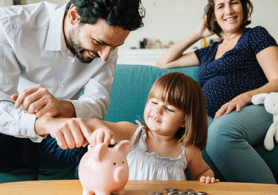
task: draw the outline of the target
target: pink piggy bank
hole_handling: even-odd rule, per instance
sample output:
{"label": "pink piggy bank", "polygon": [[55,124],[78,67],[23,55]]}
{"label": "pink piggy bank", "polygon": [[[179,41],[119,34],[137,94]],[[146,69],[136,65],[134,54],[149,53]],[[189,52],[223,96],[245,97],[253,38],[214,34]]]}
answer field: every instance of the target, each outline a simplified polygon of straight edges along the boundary
{"label": "pink piggy bank", "polygon": [[95,146],[88,146],[88,152],[84,154],[80,162],[78,173],[81,184],[83,187],[83,195],[94,195],[92,194],[101,195],[110,195],[111,193],[118,194],[124,194],[125,192],[124,188],[128,180],[129,174],[129,170],[127,162],[126,157],[129,152],[131,145],[130,141],[125,140],[118,143],[112,148],[108,148],[108,146],[104,144],[99,144]]}

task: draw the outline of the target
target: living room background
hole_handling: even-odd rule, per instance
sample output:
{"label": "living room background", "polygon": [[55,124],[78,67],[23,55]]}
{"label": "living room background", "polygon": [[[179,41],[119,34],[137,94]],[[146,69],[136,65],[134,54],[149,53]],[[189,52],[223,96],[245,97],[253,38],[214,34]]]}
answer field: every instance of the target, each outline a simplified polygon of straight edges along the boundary
{"label": "living room background", "polygon": [[[167,45],[171,41],[175,43],[192,32],[198,27],[202,20],[204,7],[208,0],[198,0],[194,1],[190,0],[141,0],[146,10],[146,17],[144,21],[145,25],[144,27],[136,31],[132,32],[126,40],[125,44],[118,49],[121,50],[129,49],[132,47],[139,47],[139,42],[143,40],[144,38],[152,42],[159,40],[161,41],[162,45]],[[277,25],[278,13],[277,11],[278,7],[278,0],[252,0],[254,7],[254,11],[252,17],[252,23],[248,26],[253,27],[259,25],[265,27],[274,38],[278,41],[278,29]],[[69,0],[46,0],[46,1],[60,4],[67,3]],[[43,0],[25,0],[27,4],[40,2]],[[193,46],[198,47],[202,46],[200,41]],[[10,0],[0,0],[4,2]]]}

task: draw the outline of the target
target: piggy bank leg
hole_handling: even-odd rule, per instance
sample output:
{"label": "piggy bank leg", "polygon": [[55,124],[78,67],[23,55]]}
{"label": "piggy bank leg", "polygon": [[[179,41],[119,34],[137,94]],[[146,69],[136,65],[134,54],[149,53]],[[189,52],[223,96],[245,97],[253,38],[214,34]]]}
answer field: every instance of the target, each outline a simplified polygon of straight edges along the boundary
{"label": "piggy bank leg", "polygon": [[82,195],[94,195],[96,193],[86,190],[88,189],[83,188],[83,192]]}
{"label": "piggy bank leg", "polygon": [[114,193],[112,194],[119,195],[125,194],[125,190],[126,189],[122,188],[118,190],[113,192]]}

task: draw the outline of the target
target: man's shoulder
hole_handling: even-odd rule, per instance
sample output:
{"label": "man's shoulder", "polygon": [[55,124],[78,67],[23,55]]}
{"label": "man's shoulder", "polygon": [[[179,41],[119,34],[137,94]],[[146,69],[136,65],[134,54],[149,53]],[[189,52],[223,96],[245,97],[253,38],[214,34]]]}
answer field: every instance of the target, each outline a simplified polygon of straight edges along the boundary
{"label": "man's shoulder", "polygon": [[49,24],[50,19],[53,12],[62,6],[62,5],[55,4],[47,2],[42,2],[40,3],[24,5],[9,6],[1,8],[0,11],[0,22],[9,20],[12,24],[14,27],[33,28],[37,28],[42,27]]}

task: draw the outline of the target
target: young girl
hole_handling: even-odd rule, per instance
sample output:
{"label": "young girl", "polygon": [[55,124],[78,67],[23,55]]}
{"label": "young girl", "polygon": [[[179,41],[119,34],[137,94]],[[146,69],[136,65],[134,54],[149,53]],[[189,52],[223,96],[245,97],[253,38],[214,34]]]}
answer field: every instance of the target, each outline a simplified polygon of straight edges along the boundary
{"label": "young girl", "polygon": [[164,75],[157,80],[151,88],[144,112],[144,118],[145,124],[137,121],[138,125],[128,122],[122,122],[114,123],[93,119],[87,120],[87,123],[93,131],[89,141],[92,144],[104,143],[109,144],[113,144],[121,140],[130,140],[132,147],[127,157],[129,168],[129,180],[186,180],[185,172],[186,168],[193,180],[199,180],[204,183],[212,183],[216,182],[213,172],[205,162],[202,157],[201,152],[206,146],[207,132],[207,113],[204,96],[201,88],[198,83],[188,76],[179,72],[173,72]]}

